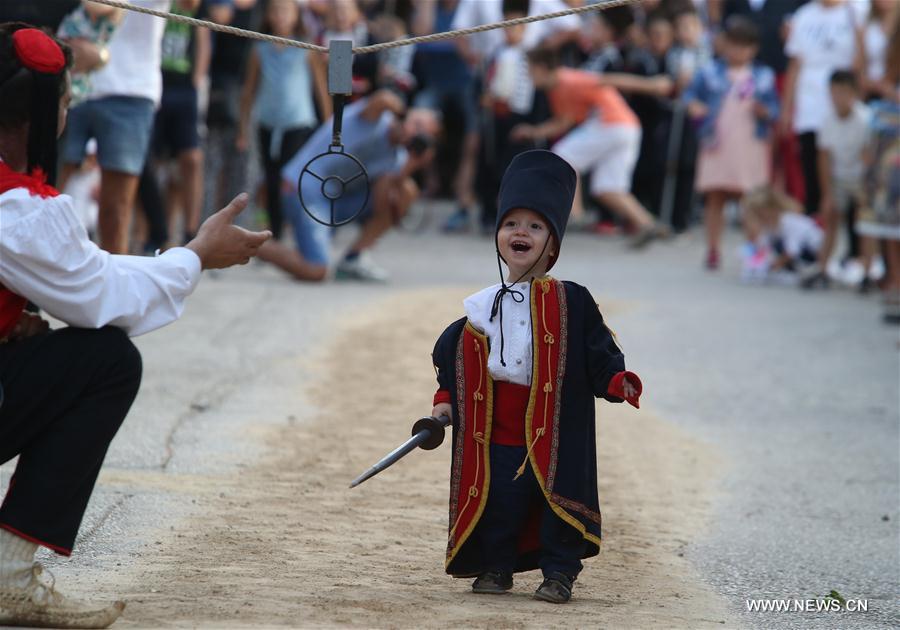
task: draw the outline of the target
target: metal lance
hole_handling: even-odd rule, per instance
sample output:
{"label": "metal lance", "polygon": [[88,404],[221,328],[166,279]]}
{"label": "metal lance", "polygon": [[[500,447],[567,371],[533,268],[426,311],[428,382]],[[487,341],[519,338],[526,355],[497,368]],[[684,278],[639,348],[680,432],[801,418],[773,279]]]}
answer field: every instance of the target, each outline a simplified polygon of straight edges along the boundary
{"label": "metal lance", "polygon": [[445,433],[445,428],[451,424],[450,417],[443,415],[438,418],[431,416],[422,418],[413,425],[411,438],[395,449],[358,477],[350,484],[350,488],[355,487],[370,478],[389,467],[409,453],[418,447],[424,450],[432,450],[438,447],[443,441]]}

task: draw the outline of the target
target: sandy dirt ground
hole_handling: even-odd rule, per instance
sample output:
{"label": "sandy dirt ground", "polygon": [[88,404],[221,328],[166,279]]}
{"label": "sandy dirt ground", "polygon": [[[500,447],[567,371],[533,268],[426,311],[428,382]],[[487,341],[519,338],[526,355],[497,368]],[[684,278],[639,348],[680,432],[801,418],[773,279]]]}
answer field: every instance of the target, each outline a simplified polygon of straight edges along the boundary
{"label": "sandy dirt ground", "polygon": [[[443,573],[447,512],[449,457],[448,440],[435,452],[416,451],[392,468],[351,491],[348,482],[407,437],[412,421],[428,412],[435,383],[429,354],[442,326],[458,317],[462,298],[472,290],[403,291],[337,323],[339,332],[313,356],[296,356],[275,365],[264,392],[247,392],[245,404],[266,403],[285,410],[298,406],[280,425],[260,425],[241,438],[264,444],[264,458],[240,464],[223,476],[172,475],[110,470],[103,473],[101,484],[154,487],[183,496],[202,517],[174,521],[167,532],[156,532],[154,550],[118,574],[117,593],[130,603],[118,627],[220,627],[224,626],[365,627],[590,627],[671,628],[736,627],[720,597],[706,585],[682,555],[704,532],[715,487],[724,470],[713,450],[646,409],[600,403],[598,432],[600,488],[605,540],[599,557],[588,560],[569,606],[563,607],[533,601],[530,595],[541,579],[537,572],[518,575],[513,593],[501,596],[473,596],[467,580],[454,580]],[[293,375],[311,364],[318,366],[313,383],[297,383]],[[616,312],[617,304],[604,304],[604,311]],[[408,308],[414,303],[427,318]]]}

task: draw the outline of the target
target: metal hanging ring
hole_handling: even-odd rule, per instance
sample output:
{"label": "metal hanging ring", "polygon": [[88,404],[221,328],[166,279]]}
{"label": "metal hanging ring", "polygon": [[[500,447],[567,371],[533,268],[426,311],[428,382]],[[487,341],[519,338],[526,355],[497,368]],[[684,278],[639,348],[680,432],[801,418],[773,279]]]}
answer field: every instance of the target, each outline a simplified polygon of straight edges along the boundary
{"label": "metal hanging ring", "polygon": [[[344,147],[340,145],[331,145],[327,151],[316,156],[306,163],[300,174],[298,181],[298,194],[301,205],[308,216],[320,224],[333,227],[344,225],[353,221],[363,212],[367,205],[370,192],[368,173],[361,161],[354,156],[344,151]],[[349,185],[360,177],[364,178],[365,195],[362,202],[358,209],[347,217],[337,220],[335,209],[335,202],[340,200],[346,192]],[[303,180],[306,175],[320,181],[320,195],[328,201],[330,210],[330,220],[326,221],[319,217],[307,206],[307,202],[304,198]],[[331,155],[351,161],[356,172],[349,178],[336,175],[329,175],[323,176],[314,171],[312,167],[318,160]]]}

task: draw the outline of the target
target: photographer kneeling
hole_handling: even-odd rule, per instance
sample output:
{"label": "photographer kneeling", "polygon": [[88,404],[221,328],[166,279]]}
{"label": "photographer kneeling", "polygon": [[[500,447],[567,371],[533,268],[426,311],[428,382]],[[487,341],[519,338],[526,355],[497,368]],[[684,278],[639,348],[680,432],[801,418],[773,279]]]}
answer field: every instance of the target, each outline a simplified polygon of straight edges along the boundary
{"label": "photographer kneeling", "polygon": [[[337,278],[377,281],[385,281],[388,275],[368,258],[367,251],[385,233],[403,217],[420,192],[411,175],[429,164],[434,155],[433,140],[439,128],[438,120],[432,111],[413,109],[407,112],[402,99],[386,88],[345,107],[342,122],[342,133],[345,143],[344,151],[358,159],[366,168],[371,189],[366,199],[364,177],[353,178],[334,205],[335,220],[340,222],[349,218],[363,206],[361,232],[334,270]],[[283,206],[287,217],[293,225],[296,250],[271,240],[259,249],[259,258],[277,266],[301,281],[323,281],[328,273],[332,228],[316,221],[305,212],[298,196],[298,184],[301,173],[310,161],[309,171],[303,177],[303,201],[314,215],[325,220],[330,218],[329,200],[323,196],[324,179],[337,175],[349,180],[360,171],[358,165],[338,153],[328,153],[332,138],[332,120],[327,120],[282,170]]]}

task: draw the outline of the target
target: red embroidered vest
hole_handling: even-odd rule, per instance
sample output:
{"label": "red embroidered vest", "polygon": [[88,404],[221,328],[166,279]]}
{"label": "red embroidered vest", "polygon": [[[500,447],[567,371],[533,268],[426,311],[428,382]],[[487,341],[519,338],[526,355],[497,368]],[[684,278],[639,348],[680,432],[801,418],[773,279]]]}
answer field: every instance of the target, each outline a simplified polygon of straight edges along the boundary
{"label": "red embroidered vest", "polygon": [[[45,198],[58,196],[59,192],[54,188],[46,183],[46,178],[43,172],[37,169],[30,175],[14,171],[0,160],[0,195],[16,188],[26,188],[31,194]],[[0,284],[0,340],[5,339],[16,326],[27,303],[27,299],[14,293]]]}

